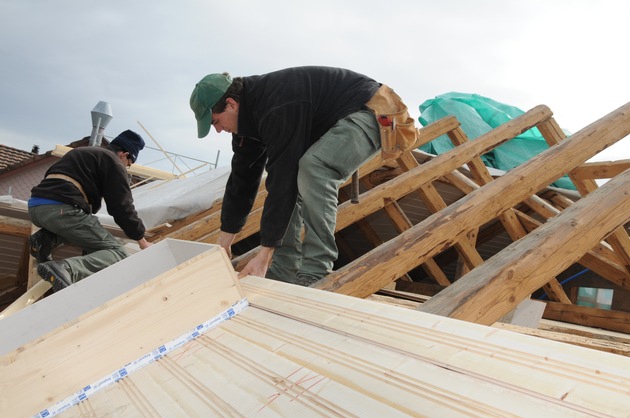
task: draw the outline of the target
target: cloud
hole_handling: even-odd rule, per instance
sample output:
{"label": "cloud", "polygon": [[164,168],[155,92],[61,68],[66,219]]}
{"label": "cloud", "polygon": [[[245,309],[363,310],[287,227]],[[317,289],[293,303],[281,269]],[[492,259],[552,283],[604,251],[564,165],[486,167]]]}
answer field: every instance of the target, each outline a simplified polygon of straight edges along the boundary
{"label": "cloud", "polygon": [[[191,0],[180,2],[158,0],[90,2],[31,0],[5,0],[0,18],[0,52],[3,58],[0,74],[0,142],[29,151],[34,142],[44,151],[91,134],[90,110],[101,100],[109,102],[115,115],[105,134],[112,136],[128,128],[147,135],[137,123],[141,122],[165,150],[213,161],[219,151],[222,166],[229,164],[230,136],[212,133],[206,138],[197,140],[194,117],[187,104],[194,84],[207,73],[228,71],[234,75],[252,75],[297,65],[329,65],[354,69],[392,86],[408,104],[414,116],[419,116],[418,106],[426,100],[450,91],[477,93],[526,110],[538,104],[548,104],[561,126],[574,132],[627,102],[626,79],[629,58],[625,51],[624,18],[630,10],[624,1],[593,2],[582,0],[515,0],[510,2],[450,0],[435,2],[408,0],[387,3],[371,0],[301,2],[238,0],[215,2]],[[624,150],[616,154],[628,158],[630,151]]]}

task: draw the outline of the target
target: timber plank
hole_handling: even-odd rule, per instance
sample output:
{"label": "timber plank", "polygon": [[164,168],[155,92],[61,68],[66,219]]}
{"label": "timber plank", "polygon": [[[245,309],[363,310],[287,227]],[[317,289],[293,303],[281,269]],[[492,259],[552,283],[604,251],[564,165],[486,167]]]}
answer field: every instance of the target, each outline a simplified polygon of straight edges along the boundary
{"label": "timber plank", "polygon": [[[627,334],[608,332],[606,330],[542,319],[537,329],[500,322],[493,323],[491,327],[546,339],[619,355],[630,357],[630,340]],[[367,300],[415,310],[430,297],[419,295],[414,293],[382,291],[377,294],[369,296]],[[396,296],[387,296],[389,293]],[[558,309],[563,308],[558,304]]]}
{"label": "timber plank", "polygon": [[10,305],[2,311],[0,313],[0,319],[5,318],[23,308],[33,303],[44,295],[52,286],[48,281],[40,280],[32,287]]}
{"label": "timber plank", "polygon": [[473,376],[514,388],[524,393],[535,393],[548,400],[554,399],[564,405],[568,404],[615,416],[626,414],[630,406],[630,358],[527,336],[418,312],[419,316],[407,315],[408,309],[395,307],[375,307],[373,303],[357,298],[350,300],[345,295],[332,295],[327,292],[303,292],[303,289],[249,276],[241,281],[251,306],[259,308],[307,323],[322,323],[329,329],[341,334],[387,346],[395,344],[396,350],[408,353],[418,360],[425,361],[467,376]]}
{"label": "timber plank", "polygon": [[544,318],[608,330],[630,334],[630,313],[626,312],[601,309],[576,305],[572,305],[568,306],[561,304],[546,301],[547,306],[543,315]]}
{"label": "timber plank", "polygon": [[491,326],[501,329],[504,329],[528,335],[584,347],[590,349],[597,350],[630,357],[630,345],[611,341],[607,341],[595,338],[568,334],[565,332],[553,331],[542,329],[536,329],[497,322]]}

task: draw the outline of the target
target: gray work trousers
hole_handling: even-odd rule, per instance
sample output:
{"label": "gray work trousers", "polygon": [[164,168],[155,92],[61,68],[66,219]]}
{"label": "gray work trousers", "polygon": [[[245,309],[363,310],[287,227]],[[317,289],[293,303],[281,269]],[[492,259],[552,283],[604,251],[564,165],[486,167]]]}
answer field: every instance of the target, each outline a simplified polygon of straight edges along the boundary
{"label": "gray work trousers", "polygon": [[[279,280],[291,282],[299,273],[321,278],[332,272],[333,263],[337,259],[338,253],[334,235],[336,224],[339,188],[358,168],[378,153],[381,147],[379,128],[374,114],[366,109],[354,113],[340,120],[313,145],[306,152],[299,161],[298,182],[298,201],[295,207],[281,246],[275,249],[268,276]],[[302,227],[304,227],[304,236],[302,240]]]}
{"label": "gray work trousers", "polygon": [[42,205],[29,208],[29,214],[33,224],[56,234],[64,243],[82,248],[86,255],[73,257],[66,259],[70,267],[70,273],[73,283],[78,281],[111,265],[127,257],[127,252],[117,239],[102,226],[97,217],[91,214],[86,214],[82,209],[65,204],[57,205]]}

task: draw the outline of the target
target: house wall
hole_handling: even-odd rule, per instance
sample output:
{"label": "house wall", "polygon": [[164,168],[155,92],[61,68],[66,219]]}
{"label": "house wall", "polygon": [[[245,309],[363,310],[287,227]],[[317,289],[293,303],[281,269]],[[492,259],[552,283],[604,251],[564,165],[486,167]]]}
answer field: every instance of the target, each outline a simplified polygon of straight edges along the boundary
{"label": "house wall", "polygon": [[0,195],[6,195],[10,193],[13,198],[26,201],[30,198],[31,189],[43,179],[46,171],[51,166],[59,159],[58,157],[50,156],[21,167],[13,169],[0,175]]}

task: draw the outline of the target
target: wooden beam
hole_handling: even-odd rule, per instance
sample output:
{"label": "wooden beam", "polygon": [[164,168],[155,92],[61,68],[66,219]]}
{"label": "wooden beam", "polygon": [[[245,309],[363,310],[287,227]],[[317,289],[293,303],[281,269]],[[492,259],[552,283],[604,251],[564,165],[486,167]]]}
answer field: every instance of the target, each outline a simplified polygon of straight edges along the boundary
{"label": "wooden beam", "polygon": [[569,306],[555,302],[546,302],[546,308],[543,315],[544,318],[559,321],[591,327],[630,334],[630,313],[575,305]]}
{"label": "wooden beam", "polygon": [[[470,238],[470,234],[467,239],[462,240],[456,243],[455,247],[462,261],[465,265],[467,269],[471,269],[483,263],[483,260],[475,248],[475,240]],[[446,208],[447,205],[432,183],[428,183],[420,186],[416,192],[429,210],[434,214]],[[420,166],[413,156],[407,154],[402,156],[398,160],[403,170],[408,171]]]}
{"label": "wooden beam", "polygon": [[449,115],[430,124],[419,129],[418,130],[419,139],[418,143],[419,143],[418,147],[428,143],[441,136],[459,127],[460,123],[455,116]]}
{"label": "wooden beam", "polygon": [[29,220],[25,220],[6,216],[0,215],[0,233],[18,237],[26,237],[30,235],[31,231],[31,223]]}
{"label": "wooden beam", "polygon": [[[132,164],[127,170],[129,174],[134,175],[145,178],[155,179],[162,180],[167,180],[174,179],[178,177],[177,175],[160,170],[155,169],[148,167],[143,166],[136,164]],[[53,156],[61,157],[74,148],[60,145],[56,145],[55,149],[51,152]]]}
{"label": "wooden beam", "polygon": [[548,219],[555,216],[561,212],[561,211],[552,205],[547,201],[537,195],[533,195],[528,198],[524,200],[524,204],[531,210],[545,219]]}
{"label": "wooden beam", "polygon": [[626,159],[626,160],[598,162],[588,162],[581,165],[572,170],[572,174],[577,178],[575,179],[584,180],[608,179],[616,176],[630,167],[630,160]]}
{"label": "wooden beam", "polygon": [[[509,209],[497,216],[514,242],[527,234],[525,230],[514,213],[513,209]],[[484,164],[480,156],[475,156],[467,165],[474,180],[481,186],[488,184],[493,181],[493,177],[489,173],[488,169]],[[459,126],[458,128],[447,134],[455,146],[460,146],[468,142],[468,138],[464,131]]]}
{"label": "wooden beam", "polygon": [[479,185],[470,179],[460,172],[456,170],[446,174],[441,178],[444,182],[451,185],[459,190],[463,193],[468,194],[475,190],[479,188]]}
{"label": "wooden beam", "polygon": [[52,286],[48,281],[41,280],[28,290],[0,313],[0,320],[7,317],[23,308],[32,304],[42,297]]}
{"label": "wooden beam", "polygon": [[[625,270],[628,279],[630,279],[630,237],[624,227],[621,224],[614,233],[607,237],[607,240],[614,249],[620,263]],[[555,120],[551,119],[542,123],[537,127],[550,146],[559,144],[566,139],[566,136]],[[584,196],[598,188],[597,183],[593,180],[579,179],[574,176],[571,169],[568,173],[570,178],[582,196]]]}
{"label": "wooden beam", "polygon": [[484,264],[435,296],[421,307],[421,311],[488,325],[495,322],[533,292],[545,284],[549,277],[555,276],[576,262],[595,245],[618,227],[630,220],[630,170],[611,180],[599,189],[585,197],[539,228],[536,232],[507,247]]}
{"label": "wooden beam", "polygon": [[[601,243],[600,243],[584,254],[578,262],[583,266],[589,269],[603,278],[618,286],[630,290],[630,281],[626,280],[625,270],[615,262],[617,259],[609,248]],[[542,223],[519,211],[518,216],[530,232],[541,226]]]}
{"label": "wooden beam", "polygon": [[[597,328],[589,328],[564,322],[553,321],[542,319],[537,329],[500,322],[493,323],[493,328],[515,332],[521,334],[543,338],[548,340],[560,342],[582,347],[592,350],[596,350],[624,356],[630,358],[630,339],[623,334]],[[366,299],[371,301],[409,309],[417,310],[429,297],[422,294],[398,291],[382,290]],[[558,310],[564,309],[561,303],[547,303],[557,306]]]}
{"label": "wooden beam", "polygon": [[[543,289],[550,299],[554,301],[571,304],[571,302],[563,287],[558,281],[556,277],[555,277],[542,287]],[[541,226],[542,223],[520,211],[514,211],[519,218],[527,231],[530,232]]]}
{"label": "wooden beam", "polygon": [[[392,204],[386,206],[385,211],[389,217],[398,233],[400,233],[412,227],[413,225],[400,206],[397,202],[392,202]],[[427,273],[427,275],[441,285],[447,286],[451,283],[438,265],[433,259],[430,259],[422,265],[423,270]],[[407,274],[406,278],[410,278]]]}
{"label": "wooden beam", "polygon": [[[491,327],[519,333],[526,335],[534,336],[573,345],[587,348],[591,350],[597,350],[627,357],[630,357],[630,344],[611,341],[606,341],[596,338],[577,335],[573,335],[559,331],[552,331],[538,328],[538,329],[531,328],[497,322]],[[556,305],[560,307],[565,305],[556,302]],[[571,310],[573,307],[569,307]]]}
{"label": "wooden beam", "polygon": [[[615,282],[623,280],[626,275],[625,271],[622,266],[618,264],[618,258],[609,244],[603,241],[594,247],[591,252],[596,256],[607,259],[609,263],[615,265],[615,272],[610,276],[602,272],[598,273],[609,280]],[[561,210],[548,203],[546,200],[535,195],[525,201],[525,203],[543,218],[548,219],[559,214]],[[575,202],[561,195],[554,193],[550,199],[563,210],[571,206]],[[522,222],[527,223],[527,229],[530,231],[538,227],[541,223],[523,213],[519,213]]]}

